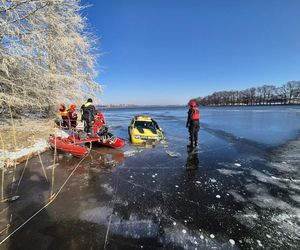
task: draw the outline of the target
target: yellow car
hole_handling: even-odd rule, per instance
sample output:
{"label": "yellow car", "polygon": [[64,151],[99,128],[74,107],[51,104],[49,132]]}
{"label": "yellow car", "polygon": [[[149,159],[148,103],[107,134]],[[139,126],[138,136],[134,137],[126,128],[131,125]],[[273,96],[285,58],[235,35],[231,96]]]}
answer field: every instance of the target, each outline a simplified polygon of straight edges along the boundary
{"label": "yellow car", "polygon": [[146,142],[159,141],[163,139],[164,139],[163,131],[158,125],[151,117],[145,116],[135,116],[132,120],[130,126],[128,127],[128,131],[130,139],[132,143],[137,144]]}

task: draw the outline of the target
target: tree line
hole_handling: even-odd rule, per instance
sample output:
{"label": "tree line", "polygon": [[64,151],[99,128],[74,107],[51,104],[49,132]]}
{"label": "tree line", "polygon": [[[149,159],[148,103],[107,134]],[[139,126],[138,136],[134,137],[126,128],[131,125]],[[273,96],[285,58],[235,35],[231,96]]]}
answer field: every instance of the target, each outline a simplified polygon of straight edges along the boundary
{"label": "tree line", "polygon": [[203,97],[199,97],[195,99],[199,105],[207,106],[240,105],[275,105],[300,104],[300,81],[289,81],[286,83],[279,87],[272,85],[265,85],[258,87],[254,87],[239,91],[235,90],[214,92],[213,94]]}
{"label": "tree line", "polygon": [[94,97],[101,91],[101,87],[94,81],[97,72],[95,68],[97,57],[95,51],[96,40],[87,28],[87,19],[82,15],[83,7],[78,0],[5,0],[0,2],[0,114],[5,114],[11,110],[15,114],[24,112],[24,110],[31,111],[41,110],[46,114],[50,113],[52,107],[62,101],[81,101],[87,96]]}

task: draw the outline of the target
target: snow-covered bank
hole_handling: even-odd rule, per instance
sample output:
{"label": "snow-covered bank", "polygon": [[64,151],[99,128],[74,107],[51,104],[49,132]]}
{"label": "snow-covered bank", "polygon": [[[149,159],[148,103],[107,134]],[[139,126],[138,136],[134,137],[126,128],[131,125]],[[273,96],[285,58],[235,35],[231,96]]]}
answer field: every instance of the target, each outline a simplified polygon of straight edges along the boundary
{"label": "snow-covered bank", "polygon": [[13,166],[15,161],[18,164],[24,161],[28,158],[29,159],[38,154],[44,152],[50,147],[45,139],[40,139],[32,146],[27,147],[16,151],[6,151],[0,150],[0,168]]}
{"label": "snow-covered bank", "polygon": [[4,120],[0,122],[0,167],[6,166],[8,167],[12,166],[16,163],[20,163],[28,158],[29,159],[34,156],[47,150],[49,147],[47,144],[47,140],[50,134],[53,130],[53,121],[47,119],[29,118],[22,119],[17,119],[12,121],[10,120]]}

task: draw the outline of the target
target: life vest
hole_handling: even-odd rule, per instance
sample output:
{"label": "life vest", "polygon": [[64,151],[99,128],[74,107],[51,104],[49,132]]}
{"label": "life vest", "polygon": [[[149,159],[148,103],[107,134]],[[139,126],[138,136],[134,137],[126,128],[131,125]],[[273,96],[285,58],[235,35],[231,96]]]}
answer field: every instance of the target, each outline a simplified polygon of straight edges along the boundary
{"label": "life vest", "polygon": [[83,104],[81,108],[82,113],[83,112],[85,108],[89,107],[90,106],[94,104],[91,102],[87,102]]}
{"label": "life vest", "polygon": [[77,125],[77,113],[71,109],[68,109],[67,118],[68,118],[68,122],[69,126],[74,127],[78,126]]}
{"label": "life vest", "polygon": [[62,119],[67,119],[68,117],[68,111],[66,110],[62,111],[60,111],[60,116],[61,114]]}
{"label": "life vest", "polygon": [[101,112],[97,112],[97,115],[94,121],[93,127],[93,131],[94,133],[98,133],[100,128],[104,126],[105,124],[105,120],[104,116]]}
{"label": "life vest", "polygon": [[200,119],[200,115],[199,110],[197,107],[192,107],[193,112],[191,118],[191,120],[199,120]]}

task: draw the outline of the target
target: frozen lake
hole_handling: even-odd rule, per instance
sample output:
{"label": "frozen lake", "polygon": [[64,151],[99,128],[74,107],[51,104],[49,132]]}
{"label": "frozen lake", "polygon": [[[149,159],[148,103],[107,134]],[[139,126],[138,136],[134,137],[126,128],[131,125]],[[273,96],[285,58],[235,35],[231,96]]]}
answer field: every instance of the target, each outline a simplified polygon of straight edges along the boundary
{"label": "frozen lake", "polygon": [[[110,125],[113,133],[128,140],[127,127],[134,115],[141,114],[152,116],[165,131],[166,142],[155,147],[136,147],[129,144],[122,150],[95,148],[72,177],[62,192],[53,203],[4,243],[6,248],[16,249],[28,246],[35,249],[62,249],[229,249],[300,249],[300,183],[299,156],[300,106],[277,107],[232,107],[200,108],[201,119],[200,142],[198,148],[192,151],[188,150],[188,133],[185,127],[187,108],[108,109],[103,111]],[[30,163],[19,190],[20,199],[9,206],[1,225],[5,224],[12,214],[12,227],[9,232],[45,204],[49,186],[43,179],[38,158],[34,158]],[[65,155],[60,155],[60,166],[56,168],[57,179],[55,188],[58,189],[79,160]],[[48,152],[41,156],[46,166],[51,164],[53,152]],[[16,175],[20,176],[22,165]],[[46,170],[50,177],[51,168]],[[3,210],[6,205],[1,204]]]}

